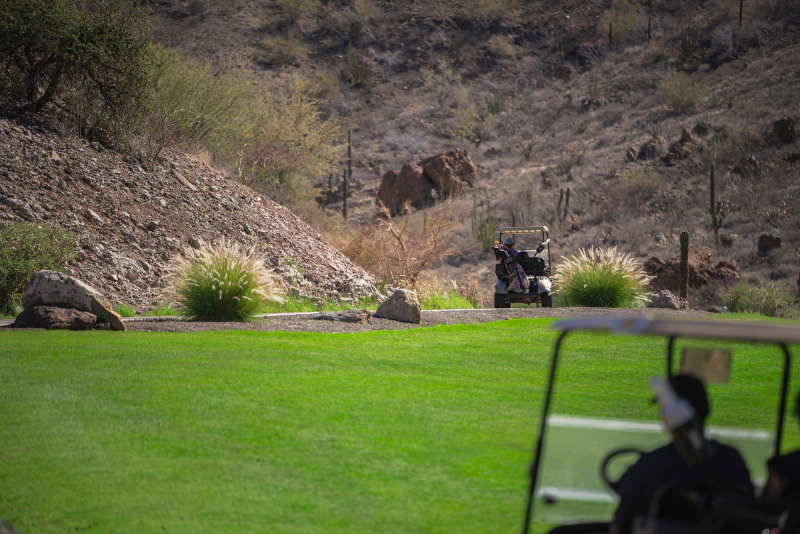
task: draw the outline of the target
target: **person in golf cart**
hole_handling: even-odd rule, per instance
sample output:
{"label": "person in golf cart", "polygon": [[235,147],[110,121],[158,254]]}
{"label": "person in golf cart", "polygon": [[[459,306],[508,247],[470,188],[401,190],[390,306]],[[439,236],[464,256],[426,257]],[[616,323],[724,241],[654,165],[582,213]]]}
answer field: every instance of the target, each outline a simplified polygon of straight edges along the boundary
{"label": "person in golf cart", "polygon": [[[768,472],[768,477],[764,489],[764,497],[776,499],[779,498],[788,499],[794,501],[800,501],[800,449],[785,455],[776,456],[772,458],[767,462]],[[795,402],[795,414],[800,420],[800,392],[798,392]]]}
{"label": "person in golf cart", "polygon": [[[619,482],[620,502],[609,529],[610,534],[627,534],[631,532],[636,516],[647,513],[654,498],[658,498],[665,488],[710,483],[749,495],[754,493],[748,469],[742,456],[735,448],[710,440],[710,447],[714,452],[705,464],[690,467],[680,453],[673,433],[673,439],[668,445],[642,455],[636,463],[628,469]],[[668,380],[677,396],[686,400],[693,408],[701,430],[710,411],[704,385],[696,378],[686,375],[675,375]],[[685,511],[677,504],[674,510],[668,508],[665,512],[680,517]]]}
{"label": "person in golf cart", "polygon": [[508,291],[514,293],[524,293],[530,289],[530,283],[526,274],[523,268],[517,261],[519,252],[513,248],[514,242],[513,238],[509,237],[504,240],[502,248],[497,242],[492,248],[494,252],[497,261],[504,264],[506,274],[509,278],[508,287]]}
{"label": "person in golf cart", "polygon": [[515,242],[512,237],[509,237],[504,240],[504,248],[515,260],[518,256],[519,252],[513,248]]}

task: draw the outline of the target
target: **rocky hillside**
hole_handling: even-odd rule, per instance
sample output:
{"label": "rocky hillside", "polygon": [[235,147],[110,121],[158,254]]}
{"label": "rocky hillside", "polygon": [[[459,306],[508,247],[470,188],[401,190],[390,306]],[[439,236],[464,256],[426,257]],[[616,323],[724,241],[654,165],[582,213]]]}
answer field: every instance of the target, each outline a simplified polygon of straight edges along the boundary
{"label": "rocky hillside", "polygon": [[[348,211],[354,226],[372,220],[383,176],[437,153],[464,148],[477,165],[477,175],[452,211],[464,223],[456,238],[463,253],[439,266],[449,276],[478,275],[488,289],[493,280],[492,257],[478,247],[472,237],[473,204],[485,213],[489,207],[501,225],[543,223],[552,229],[554,257],[592,246],[616,246],[644,261],[655,256],[667,260],[678,252],[678,234],[689,230],[692,247],[709,247],[717,261],[734,262],[748,281],[779,284],[796,294],[800,237],[800,91],[800,6],[797,2],[745,1],[742,27],[738,22],[738,2],[723,0],[700,3],[678,0],[648,2],[543,0],[394,1],[242,2],[158,0],[152,4],[168,42],[190,56],[209,57],[234,53],[248,59],[254,74],[268,80],[285,71],[319,88],[326,112],[352,129],[354,167]],[[698,89],[693,102],[669,102],[664,93],[671,77]],[[708,210],[710,164],[716,164],[716,197],[721,209],[718,244]],[[693,292],[692,305],[719,304],[720,285]],[[350,66],[356,58],[370,66],[371,76],[357,84]],[[763,235],[780,241],[780,246],[763,255],[758,244]],[[341,212],[341,195],[330,195],[329,213]],[[611,44],[603,20],[618,19]],[[424,219],[424,206],[412,215],[418,223]]]}
{"label": "rocky hillside", "polygon": [[319,298],[332,297],[347,279],[371,281],[371,277],[332,247],[316,232],[285,208],[232,181],[223,174],[179,151],[166,151],[160,162],[149,169],[142,160],[105,150],[98,144],[58,134],[39,120],[8,111],[0,121],[0,225],[13,221],[28,221],[64,228],[74,235],[80,253],[72,274],[102,292],[110,301],[133,305],[138,309],[148,309],[163,300],[168,264],[184,247],[199,247],[203,242],[215,244],[223,239],[259,247],[265,261],[274,268],[286,290]]}

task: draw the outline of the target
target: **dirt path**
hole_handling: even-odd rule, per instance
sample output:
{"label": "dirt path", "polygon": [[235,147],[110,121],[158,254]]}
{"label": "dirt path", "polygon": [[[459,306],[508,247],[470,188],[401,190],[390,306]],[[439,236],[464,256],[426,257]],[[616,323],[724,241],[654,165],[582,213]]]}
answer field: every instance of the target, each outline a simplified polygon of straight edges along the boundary
{"label": "dirt path", "polygon": [[125,322],[130,331],[166,332],[186,332],[238,330],[301,332],[353,333],[375,330],[397,330],[446,324],[476,324],[517,318],[568,317],[614,315],[685,318],[712,316],[709,312],[657,309],[628,309],[582,308],[567,308],[493,309],[422,311],[422,322],[417,325],[372,317],[371,324],[356,324],[317,320],[318,314],[287,314],[260,319],[250,323],[204,322],[194,322],[178,320],[171,318],[137,318]]}

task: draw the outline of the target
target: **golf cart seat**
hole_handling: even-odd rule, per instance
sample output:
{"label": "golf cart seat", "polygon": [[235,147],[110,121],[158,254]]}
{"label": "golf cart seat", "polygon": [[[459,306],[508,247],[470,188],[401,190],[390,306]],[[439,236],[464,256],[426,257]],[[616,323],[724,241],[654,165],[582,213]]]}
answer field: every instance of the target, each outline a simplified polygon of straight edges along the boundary
{"label": "golf cart seat", "polygon": [[544,258],[538,256],[534,257],[536,251],[530,250],[524,250],[519,253],[517,260],[520,265],[528,276],[540,276],[545,274],[546,263]]}

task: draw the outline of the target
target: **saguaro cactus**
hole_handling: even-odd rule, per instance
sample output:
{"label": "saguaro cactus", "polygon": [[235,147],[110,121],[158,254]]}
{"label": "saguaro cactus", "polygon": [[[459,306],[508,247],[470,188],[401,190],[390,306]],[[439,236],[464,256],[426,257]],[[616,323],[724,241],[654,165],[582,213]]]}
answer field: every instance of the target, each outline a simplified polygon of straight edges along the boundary
{"label": "saguaro cactus", "polygon": [[680,233],[680,256],[679,279],[679,297],[684,300],[688,300],[688,258],[689,234],[686,230]]}
{"label": "saguaro cactus", "polygon": [[715,201],[715,165],[712,163],[710,174],[710,206],[709,211],[712,221],[712,228],[715,238],[715,245],[719,247],[719,229],[722,224],[723,215],[721,212],[721,201]]}
{"label": "saguaro cactus", "polygon": [[343,187],[343,219],[346,220],[347,218],[347,202],[348,186],[348,182],[352,177],[352,169],[351,162],[352,164],[351,151],[351,134],[349,129],[348,131],[347,154],[347,169],[344,174]]}

